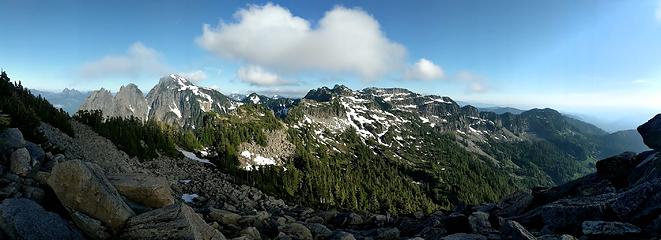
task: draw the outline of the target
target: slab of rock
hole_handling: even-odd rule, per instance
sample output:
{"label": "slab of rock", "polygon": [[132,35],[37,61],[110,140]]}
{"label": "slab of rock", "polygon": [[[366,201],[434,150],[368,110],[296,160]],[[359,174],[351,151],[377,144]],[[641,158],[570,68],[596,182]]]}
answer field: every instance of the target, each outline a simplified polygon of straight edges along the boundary
{"label": "slab of rock", "polygon": [[312,234],[309,229],[302,225],[303,224],[295,223],[290,223],[280,226],[278,226],[278,230],[282,233],[286,234],[294,239],[308,240],[312,240]]}
{"label": "slab of rock", "polygon": [[661,114],[659,114],[654,117],[642,125],[637,128],[637,130],[643,138],[643,142],[649,147],[654,150],[661,151]]}
{"label": "slab of rock", "polygon": [[211,240],[226,239],[223,235],[215,229],[205,223],[203,219],[188,206],[184,204],[178,203],[132,217],[127,223],[126,227],[120,235],[118,239],[178,239]]}
{"label": "slab of rock", "polygon": [[48,180],[48,184],[52,189],[62,204],[69,209],[73,211],[78,211],[101,221],[113,231],[119,230],[129,218],[135,215],[133,211],[122,199],[118,192],[110,183],[105,176],[102,169],[95,164],[78,160],[70,160],[59,164],[54,168]]}
{"label": "slab of rock", "polygon": [[111,235],[108,229],[104,226],[102,222],[79,212],[73,212],[71,215],[73,221],[80,230],[87,236],[92,239],[99,240],[110,239]]}
{"label": "slab of rock", "polygon": [[641,229],[633,224],[618,222],[596,221],[586,221],[582,223],[582,231],[584,235],[592,236],[611,237],[622,237],[635,235],[640,233]]}
{"label": "slab of rock", "polygon": [[210,211],[207,217],[209,220],[218,222],[222,224],[227,225],[231,224],[234,225],[238,225],[238,222],[241,217],[240,215],[229,211],[214,208],[210,207]]}
{"label": "slab of rock", "polygon": [[21,132],[18,128],[9,128],[0,132],[0,154],[7,154],[11,153],[15,149],[24,147],[26,143]]}
{"label": "slab of rock", "polygon": [[162,177],[158,177],[141,174],[114,174],[106,176],[108,179],[121,195],[132,201],[151,208],[158,208],[173,204],[174,202],[170,185],[166,178]]}
{"label": "slab of rock", "polygon": [[30,154],[26,148],[19,148],[12,153],[10,159],[10,170],[14,173],[20,176],[24,177],[29,175],[32,169]]}
{"label": "slab of rock", "polygon": [[82,234],[72,227],[63,219],[54,213],[45,211],[42,207],[33,201],[22,198],[12,198],[4,200],[0,206],[0,229],[11,239],[67,239],[83,239]]}
{"label": "slab of rock", "polygon": [[536,238],[522,226],[522,225],[515,221],[507,220],[500,230],[502,232],[500,233],[501,239],[512,240],[535,240]]}

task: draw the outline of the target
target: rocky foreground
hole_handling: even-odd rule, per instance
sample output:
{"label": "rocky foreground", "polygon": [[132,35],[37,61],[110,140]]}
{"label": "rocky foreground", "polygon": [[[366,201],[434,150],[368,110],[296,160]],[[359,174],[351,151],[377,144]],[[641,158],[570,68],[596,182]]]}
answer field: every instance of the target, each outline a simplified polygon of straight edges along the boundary
{"label": "rocky foreground", "polygon": [[148,161],[139,161],[116,149],[111,142],[97,135],[84,125],[73,122],[77,137],[71,138],[45,123],[40,128],[49,142],[39,145],[25,141],[19,129],[5,129],[0,135],[0,239],[277,239],[548,239],[660,239],[661,232],[661,114],[638,128],[646,144],[654,150],[638,154],[625,153],[597,162],[597,172],[560,186],[515,193],[498,203],[458,207],[449,212],[441,211],[428,215],[394,216],[321,210],[286,205],[283,201],[266,195],[254,188],[232,184],[228,176],[213,170],[209,164],[186,159],[161,158]]}

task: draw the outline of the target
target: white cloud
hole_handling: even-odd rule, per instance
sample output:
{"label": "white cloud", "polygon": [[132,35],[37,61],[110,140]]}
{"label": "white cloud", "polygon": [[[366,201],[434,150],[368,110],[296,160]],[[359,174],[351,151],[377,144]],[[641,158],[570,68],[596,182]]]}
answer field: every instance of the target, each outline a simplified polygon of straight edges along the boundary
{"label": "white cloud", "polygon": [[281,78],[277,74],[269,72],[259,66],[253,65],[245,66],[238,69],[237,74],[238,78],[242,81],[256,86],[266,86],[285,85],[292,83]]}
{"label": "white cloud", "polygon": [[137,77],[144,74],[151,74],[158,75],[167,73],[169,68],[163,61],[160,54],[155,50],[146,46],[140,42],[134,42],[128,49],[125,55],[114,55],[106,56],[98,60],[84,64],[80,71],[81,76],[84,78],[99,78],[119,76],[124,77]]}
{"label": "white cloud", "polygon": [[183,73],[179,73],[179,75],[193,82],[198,82],[207,79],[207,75],[205,71],[200,70],[196,70],[194,71]]}
{"label": "white cloud", "polygon": [[308,20],[295,16],[286,8],[271,3],[262,6],[251,5],[234,13],[235,23],[220,22],[215,28],[207,24],[203,25],[203,33],[195,40],[201,47],[221,57],[235,59],[281,71],[300,71],[317,70],[333,72],[357,74],[363,79],[371,80],[395,70],[401,70],[407,50],[401,45],[388,39],[381,30],[378,21],[362,10],[336,7],[326,13],[318,22],[318,27],[313,28]]}
{"label": "white cloud", "polygon": [[483,93],[488,91],[489,89],[484,77],[480,76],[468,71],[460,71],[456,74],[455,79],[459,81],[464,82],[467,84],[467,91],[471,93]]}
{"label": "white cloud", "polygon": [[435,80],[440,79],[444,77],[444,72],[441,67],[426,59],[422,58],[412,66],[407,69],[404,75],[405,79],[418,80]]}

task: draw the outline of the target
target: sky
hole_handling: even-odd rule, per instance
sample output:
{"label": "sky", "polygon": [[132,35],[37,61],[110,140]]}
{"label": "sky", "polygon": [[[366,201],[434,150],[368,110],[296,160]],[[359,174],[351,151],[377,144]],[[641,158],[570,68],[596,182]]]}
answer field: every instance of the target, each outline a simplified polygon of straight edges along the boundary
{"label": "sky", "polygon": [[449,96],[455,100],[527,109],[548,107],[606,123],[622,123],[622,128],[634,126],[661,111],[661,0],[617,1],[571,0],[537,1],[489,1],[485,0],[447,1],[276,1],[269,2],[209,1],[59,1],[0,0],[0,67],[29,88],[56,91],[66,88],[85,90],[104,88],[117,91],[121,85],[133,82],[146,92],[164,75],[175,73],[188,77],[199,85],[215,88],[224,93],[258,92],[300,97],[313,88],[343,84],[354,89],[369,87],[403,87],[419,93]]}

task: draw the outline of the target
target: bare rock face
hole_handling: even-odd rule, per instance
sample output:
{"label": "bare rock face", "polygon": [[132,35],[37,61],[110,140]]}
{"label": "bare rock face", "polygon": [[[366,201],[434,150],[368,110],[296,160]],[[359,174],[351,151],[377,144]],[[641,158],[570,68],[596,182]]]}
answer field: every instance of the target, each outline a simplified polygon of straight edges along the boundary
{"label": "bare rock face", "polygon": [[54,168],[48,181],[48,185],[52,188],[61,203],[71,211],[78,211],[98,220],[102,222],[107,226],[114,231],[119,230],[129,218],[136,215],[123,200],[117,191],[111,184],[105,176],[102,169],[95,164],[78,160],[70,160],[59,164]]}
{"label": "bare rock face", "polygon": [[120,88],[119,92],[114,96],[113,116],[128,118],[128,117],[132,116],[142,120],[147,120],[147,117],[149,109],[147,102],[142,91],[141,92],[135,84],[129,84]]}
{"label": "bare rock face", "polygon": [[649,147],[657,151],[661,151],[661,114],[659,114],[644,124],[638,127],[637,130],[643,138],[643,142]]}
{"label": "bare rock face", "polygon": [[[3,232],[11,239],[83,239],[82,235],[57,214],[45,211],[42,207],[35,202],[24,198],[12,198],[4,200],[0,206],[0,233]],[[0,234],[0,238],[3,236]]]}
{"label": "bare rock face", "polygon": [[212,89],[197,86],[188,80],[176,74],[172,74],[161,78],[159,83],[152,88],[146,96],[148,104],[151,109],[149,112],[149,118],[170,124],[193,128],[198,125],[202,124],[202,117],[205,112],[211,111],[222,114],[226,114],[230,111],[230,107],[234,104],[229,98],[217,91]]}
{"label": "bare rock face", "polygon": [[112,116],[114,109],[113,97],[109,90],[102,88],[100,90],[92,91],[85,101],[81,105],[78,110],[100,110],[104,113],[104,117]]}
{"label": "bare rock face", "polygon": [[23,147],[26,145],[26,141],[24,139],[21,131],[17,128],[9,128],[0,132],[0,154],[9,154],[15,149]]}
{"label": "bare rock face", "polygon": [[221,233],[204,222],[204,220],[189,207],[184,204],[174,204],[169,206],[141,214],[129,219],[126,227],[118,239],[193,239],[197,240],[226,239]]}
{"label": "bare rock face", "polygon": [[115,175],[109,175],[108,179],[121,195],[132,201],[151,208],[158,208],[170,205],[174,203],[174,199],[172,196],[172,191],[170,188],[169,182],[164,177],[157,177],[140,174],[117,174]]}

